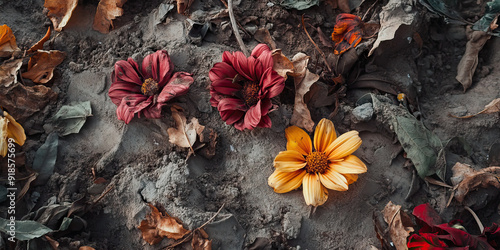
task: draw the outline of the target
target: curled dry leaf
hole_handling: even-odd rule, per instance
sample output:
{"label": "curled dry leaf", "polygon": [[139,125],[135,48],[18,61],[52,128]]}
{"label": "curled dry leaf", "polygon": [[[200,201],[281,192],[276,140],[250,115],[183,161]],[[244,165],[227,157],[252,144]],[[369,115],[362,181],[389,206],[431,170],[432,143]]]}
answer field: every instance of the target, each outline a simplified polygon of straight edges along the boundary
{"label": "curled dry leaf", "polygon": [[287,57],[283,55],[280,49],[276,49],[272,51],[273,63],[273,70],[275,70],[278,74],[286,79],[287,78],[287,74],[292,73],[296,70],[295,69],[293,64]]}
{"label": "curled dry leaf", "polygon": [[93,29],[105,34],[109,33],[110,28],[113,28],[113,24],[112,20],[119,16],[123,15],[123,9],[121,8],[127,0],[101,0],[98,5],[93,24]]}
{"label": "curled dry leaf", "polygon": [[193,250],[211,250],[212,241],[208,239],[208,234],[202,229],[198,229],[200,230],[195,230],[193,233],[193,238],[191,244]]}
{"label": "curled dry leaf", "polygon": [[4,24],[4,25],[0,26],[0,57],[10,57],[14,52],[20,50],[17,46],[15,37],[11,29],[11,28]]}
{"label": "curled dry leaf", "polygon": [[52,22],[55,30],[57,31],[61,31],[63,27],[67,24],[72,14],[78,3],[78,0],[45,0],[44,7],[49,10],[47,15]]}
{"label": "curled dry leaf", "polygon": [[265,43],[269,45],[270,45],[271,49],[276,49],[276,44],[267,28],[261,28],[257,30],[254,35],[254,38],[261,43]]}
{"label": "curled dry leaf", "polygon": [[485,106],[485,108],[481,111],[475,114],[459,117],[452,115],[451,116],[455,118],[471,118],[480,114],[487,114],[496,113],[500,112],[500,98],[496,98],[498,99],[495,99]]}
{"label": "curled dry leaf", "polygon": [[479,53],[485,44],[492,36],[483,31],[472,31],[468,28],[468,41],[466,45],[466,50],[464,54],[457,67],[457,73],[456,80],[460,82],[464,89],[464,93],[472,84],[472,78],[476,69],[478,62],[478,57]]}
{"label": "curled dry leaf", "polygon": [[480,170],[476,170],[472,169],[469,165],[457,162],[452,169],[453,175],[451,179],[455,192],[454,198],[461,203],[465,198],[466,195],[472,190],[479,188],[479,187],[486,188],[490,186],[500,189],[500,182],[498,178],[500,171],[500,167],[496,166],[485,168]]}
{"label": "curled dry leaf", "polygon": [[0,86],[7,87],[11,86],[12,84],[17,82],[17,74],[22,65],[22,59],[11,59],[13,60],[8,60],[4,62],[4,63],[0,65]]}
{"label": "curled dry leaf", "polygon": [[31,80],[36,83],[46,83],[51,80],[53,76],[53,72],[56,66],[60,64],[64,60],[66,53],[60,51],[54,50],[47,51],[39,50],[31,57],[28,63],[28,71],[22,74],[23,77]]}
{"label": "curled dry leaf", "polygon": [[295,93],[295,103],[293,113],[291,119],[291,124],[305,129],[311,132],[313,131],[314,123],[311,118],[310,112],[307,105],[304,101],[304,97],[307,92],[309,92],[310,88],[315,82],[319,80],[319,75],[313,73],[308,70],[307,67],[309,56],[303,53],[298,53],[292,58],[292,62],[295,69],[294,73]]}
{"label": "curled dry leaf", "polygon": [[177,0],[177,9],[179,14],[183,14],[191,5],[193,1],[194,0]]}
{"label": "curled dry leaf", "polygon": [[401,211],[401,205],[394,205],[390,200],[382,212],[384,217],[385,222],[389,225],[389,232],[393,243],[397,250],[407,249],[406,243],[407,239],[411,232],[414,232],[413,224],[411,218],[403,211]]}
{"label": "curled dry leaf", "polygon": [[190,148],[192,153],[194,151],[193,146],[196,141],[197,135],[201,134],[205,127],[200,125],[197,118],[192,118],[190,123],[186,123],[186,117],[177,108],[173,107],[171,109],[173,118],[176,124],[177,128],[170,128],[166,131],[169,135],[169,142],[181,147],[186,148]]}
{"label": "curled dry leaf", "polygon": [[189,233],[190,231],[185,229],[177,220],[167,214],[163,215],[154,205],[148,204],[151,209],[151,213],[147,215],[145,220],[143,220],[138,228],[142,233],[143,239],[151,245],[157,244],[165,237],[176,240],[183,238],[183,236]]}
{"label": "curled dry leaf", "polygon": [[44,43],[50,38],[51,32],[51,28],[49,27],[47,31],[45,36],[28,50],[27,53],[37,52],[35,51],[39,50],[42,50],[43,48]]}

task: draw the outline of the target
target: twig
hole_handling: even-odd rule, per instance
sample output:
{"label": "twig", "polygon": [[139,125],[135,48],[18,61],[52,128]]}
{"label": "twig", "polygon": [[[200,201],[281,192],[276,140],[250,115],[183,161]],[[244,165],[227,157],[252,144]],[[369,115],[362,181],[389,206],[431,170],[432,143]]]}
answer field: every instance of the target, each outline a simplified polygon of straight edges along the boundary
{"label": "twig", "polygon": [[302,16],[302,25],[305,32],[309,39],[313,44],[318,52],[322,55],[324,62],[327,67],[330,73],[332,71],[330,67],[327,62],[325,54],[323,53],[314,41],[309,34],[306,28],[306,27],[304,19],[304,13]]}
{"label": "twig", "polygon": [[367,10],[365,14],[363,16],[362,21],[364,21],[366,17],[369,12],[378,2],[378,0],[376,0]]}
{"label": "twig", "polygon": [[[246,29],[242,26],[238,20],[236,20],[237,24],[243,32],[249,36],[251,36]],[[228,8],[228,4],[223,0],[221,0],[221,1],[226,8]]]}
{"label": "twig", "polygon": [[239,30],[238,30],[236,21],[234,15],[233,9],[233,5],[232,0],[228,0],[228,10],[232,28],[233,28],[233,32],[241,49],[243,53],[246,57],[249,57],[250,55],[242,39],[240,33],[239,35]]}
{"label": "twig", "polygon": [[110,188],[103,193],[94,201],[92,201],[94,202],[90,205],[93,206],[97,203],[107,194],[114,188],[115,184],[112,184]]}
{"label": "twig", "polygon": [[465,206],[465,209],[470,212],[476,221],[476,223],[477,223],[481,233],[481,235],[484,231],[484,227],[483,225],[474,211],[467,206]]}

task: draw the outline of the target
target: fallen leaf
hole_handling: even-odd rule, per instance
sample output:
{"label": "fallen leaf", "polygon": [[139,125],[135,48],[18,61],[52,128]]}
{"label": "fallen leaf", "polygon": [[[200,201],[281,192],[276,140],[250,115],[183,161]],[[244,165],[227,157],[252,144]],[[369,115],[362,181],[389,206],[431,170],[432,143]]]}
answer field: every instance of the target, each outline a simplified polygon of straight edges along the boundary
{"label": "fallen leaf", "polygon": [[55,240],[46,235],[44,236],[47,241],[48,241],[52,248],[57,250],[60,244]]}
{"label": "fallen leaf", "polygon": [[44,7],[49,10],[47,15],[52,22],[55,30],[57,31],[61,31],[63,27],[67,24],[72,14],[78,3],[78,0],[45,0]]}
{"label": "fallen leaf", "polygon": [[304,101],[308,106],[309,107],[314,108],[318,108],[326,106],[329,106],[334,104],[336,100],[336,98],[334,94],[330,95],[328,95],[329,90],[328,89],[328,85],[325,84],[321,82],[316,82],[311,86],[309,91],[304,97]]}
{"label": "fallen leaf", "polygon": [[44,49],[43,48],[44,43],[49,39],[50,39],[51,32],[51,28],[49,27],[45,36],[28,50],[27,53],[37,52],[35,51],[40,50]]}
{"label": "fallen leaf", "polygon": [[33,162],[33,169],[39,174],[37,179],[34,184],[37,185],[42,185],[46,183],[49,179],[53,172],[57,158],[58,136],[56,133],[51,133],[47,138],[44,144],[36,151]]}
{"label": "fallen leaf", "polygon": [[198,152],[201,155],[208,159],[214,158],[216,151],[217,138],[218,136],[214,129],[205,126],[204,130],[199,134],[199,143],[202,143],[203,145]]}
{"label": "fallen leaf", "polygon": [[98,5],[97,8],[93,24],[93,29],[105,34],[109,33],[110,28],[113,28],[113,24],[112,20],[119,16],[123,15],[123,9],[121,8],[127,0],[101,0]]}
{"label": "fallen leaf", "polygon": [[397,250],[408,249],[406,245],[407,239],[411,232],[414,232],[413,224],[410,217],[403,211],[401,211],[401,205],[395,205],[390,201],[389,201],[382,212],[383,213],[385,222],[389,224],[389,232],[393,243]]}
{"label": "fallen leaf", "polygon": [[191,5],[193,1],[194,0],[177,0],[177,9],[179,14],[183,14]]}
{"label": "fallen leaf", "polygon": [[10,27],[9,27],[5,24],[1,26],[0,27],[0,57],[10,57],[15,51],[19,51],[19,49],[17,46],[15,37]]}
{"label": "fallen leaf", "polygon": [[84,102],[80,102],[73,105],[66,105],[62,106],[52,119],[54,126],[61,136],[64,136],[75,133],[79,133],[80,130],[85,123],[87,118],[88,117],[92,116],[92,111],[90,101],[86,101]]}
{"label": "fallen leaf", "polygon": [[208,234],[202,229],[198,229],[200,230],[195,230],[193,233],[193,238],[191,244],[193,250],[211,250],[212,248],[212,241],[208,239]]}
{"label": "fallen leaf", "polygon": [[42,50],[38,50],[30,59],[28,63],[28,71],[22,74],[22,77],[30,79],[36,83],[46,83],[51,80],[53,76],[53,72],[56,66],[62,62],[66,56],[65,52],[54,50],[46,51]]}
{"label": "fallen leaf", "polygon": [[449,19],[459,21],[465,23],[467,23],[467,21],[463,19],[460,15],[456,10],[459,2],[455,1],[445,1],[425,0],[418,1],[423,5],[431,12],[439,15],[443,17],[450,23]]}
{"label": "fallen leaf", "polygon": [[169,136],[169,142],[178,146],[191,149],[191,152],[194,152],[193,146],[196,141],[197,135],[201,133],[204,129],[204,126],[200,125],[197,118],[192,118],[190,123],[186,123],[186,118],[177,108],[173,107],[171,109],[173,118],[176,124],[177,128],[168,128],[167,132]]}
{"label": "fallen leaf", "polygon": [[88,246],[83,246],[78,249],[80,250],[95,250],[95,248]]}
{"label": "fallen leaf", "polygon": [[276,49],[272,51],[273,63],[273,70],[275,70],[278,74],[286,79],[288,74],[291,73],[295,72],[294,64],[285,56],[282,53],[280,49]]}
{"label": "fallen leaf", "polygon": [[[15,233],[14,237],[19,240],[29,240],[40,237],[48,233],[53,232],[53,230],[36,221],[26,220],[15,220]],[[7,224],[11,221],[0,217],[0,231],[9,236],[8,231],[12,231],[10,229],[11,226]]]}
{"label": "fallen leaf", "polygon": [[454,186],[455,193],[454,197],[458,202],[462,203],[466,195],[471,191],[476,189],[480,187],[485,188],[492,186],[500,190],[500,182],[498,178],[500,171],[500,167],[494,166],[477,170],[472,169],[469,165],[457,162],[452,169],[453,175],[451,181]]}
{"label": "fallen leaf", "polygon": [[500,112],[500,98],[496,98],[498,99],[495,99],[485,106],[485,108],[481,111],[475,114],[459,117],[452,115],[451,116],[455,118],[463,118],[461,119],[467,118],[471,118],[480,114],[487,114],[496,113]]}
{"label": "fallen leaf", "polygon": [[456,80],[460,82],[464,89],[464,93],[472,84],[472,78],[476,69],[478,62],[478,57],[479,53],[485,44],[492,36],[483,31],[472,31],[471,33],[468,28],[468,41],[466,45],[466,50],[457,67],[457,73]]}
{"label": "fallen leaf", "polygon": [[274,50],[276,49],[276,44],[271,35],[270,34],[269,30],[266,28],[261,28],[257,30],[254,35],[254,38],[261,43],[265,43],[269,45],[270,45],[271,49]]}
{"label": "fallen leaf", "polygon": [[319,0],[281,0],[283,1],[279,1],[279,4],[284,7],[289,9],[292,8],[299,10],[302,10],[307,9],[315,5],[319,5]]}
{"label": "fallen leaf", "polygon": [[17,82],[17,76],[18,72],[22,65],[22,59],[13,59],[5,61],[3,64],[0,65],[0,86],[7,87],[11,86],[12,84]]}
{"label": "fallen leaf", "polygon": [[472,29],[480,31],[489,32],[493,35],[498,36],[500,36],[500,29],[498,29],[498,19],[500,11],[500,0],[493,0],[495,1],[490,1],[486,3],[485,13],[483,17],[482,17],[473,25]]}
{"label": "fallen leaf", "polygon": [[189,233],[190,231],[185,229],[177,220],[169,216],[168,214],[164,215],[154,206],[150,204],[148,204],[151,209],[151,213],[146,215],[146,219],[142,221],[138,228],[142,233],[143,239],[151,245],[157,244],[165,237],[176,240],[183,238],[183,236]]}
{"label": "fallen leaf", "polygon": [[313,131],[314,123],[311,118],[310,112],[304,100],[304,96],[306,95],[310,88],[312,84],[319,80],[319,75],[315,74],[311,72],[307,69],[307,65],[310,57],[303,53],[298,53],[291,59],[295,69],[294,73],[295,93],[295,101],[294,108],[291,119],[290,123],[297,126],[305,129],[311,132]]}

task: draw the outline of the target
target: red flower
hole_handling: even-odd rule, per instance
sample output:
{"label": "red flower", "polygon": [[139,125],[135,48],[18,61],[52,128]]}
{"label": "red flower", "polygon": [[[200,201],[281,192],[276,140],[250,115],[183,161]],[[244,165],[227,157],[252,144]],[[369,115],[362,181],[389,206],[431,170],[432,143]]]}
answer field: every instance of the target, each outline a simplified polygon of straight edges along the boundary
{"label": "red flower", "polygon": [[235,52],[231,54],[227,51],[223,52],[222,62],[216,63],[209,72],[209,76],[212,83],[210,89],[211,97],[210,101],[212,105],[218,109],[223,120],[230,125],[234,125],[237,129],[242,130],[247,129],[251,130],[256,127],[271,127],[272,123],[268,115],[269,110],[272,106],[270,99],[280,94],[284,88],[284,78],[279,75],[273,68],[272,51],[264,44],[259,44],[252,52],[251,56],[246,58],[242,52]]}
{"label": "red flower", "polygon": [[177,72],[172,75],[174,67],[166,50],[160,50],[145,57],[142,63],[141,68],[131,57],[127,61],[121,60],[115,63],[114,70],[111,77],[112,83],[108,93],[110,98],[118,107],[116,112],[119,119],[124,121],[128,124],[137,112],[139,118],[142,114],[147,118],[151,118],[155,119],[161,117],[162,107],[166,105],[166,102],[177,96],[186,94],[193,81],[191,74],[184,72]]}

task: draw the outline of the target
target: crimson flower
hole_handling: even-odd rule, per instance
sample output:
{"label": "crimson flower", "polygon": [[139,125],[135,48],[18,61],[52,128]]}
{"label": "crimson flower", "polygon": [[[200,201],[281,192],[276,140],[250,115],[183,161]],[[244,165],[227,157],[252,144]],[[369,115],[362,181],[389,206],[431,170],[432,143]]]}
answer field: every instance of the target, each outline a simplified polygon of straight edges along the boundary
{"label": "crimson flower", "polygon": [[270,99],[278,95],[283,91],[285,79],[273,70],[273,62],[272,53],[266,44],[259,44],[252,52],[250,57],[246,58],[242,52],[232,52],[225,51],[222,56],[222,62],[217,62],[209,72],[211,83],[210,89],[211,97],[210,101],[212,106],[217,107],[223,120],[229,125],[234,125],[234,127],[240,130],[248,129],[251,130],[256,127],[271,127],[272,124],[268,114],[272,104]]}
{"label": "crimson flower", "polygon": [[141,66],[131,58],[127,60],[121,60],[115,63],[114,70],[111,77],[112,81],[108,94],[111,99],[118,107],[116,112],[119,120],[123,120],[127,125],[131,120],[137,112],[139,118],[143,116],[154,119],[161,117],[162,108],[167,102],[175,97],[186,94],[193,81],[191,74],[184,72],[177,72],[172,75],[174,67],[166,50],[159,50],[152,54],[146,56],[142,62]]}

